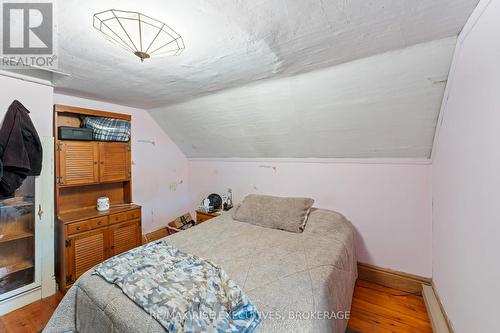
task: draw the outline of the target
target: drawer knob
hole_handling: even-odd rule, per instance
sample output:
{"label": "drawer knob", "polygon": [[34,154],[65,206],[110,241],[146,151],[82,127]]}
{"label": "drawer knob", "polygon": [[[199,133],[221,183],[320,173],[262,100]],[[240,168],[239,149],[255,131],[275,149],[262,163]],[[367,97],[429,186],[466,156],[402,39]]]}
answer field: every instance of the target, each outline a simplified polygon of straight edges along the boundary
{"label": "drawer knob", "polygon": [[80,230],[81,228],[79,225],[76,229],[76,230]]}
{"label": "drawer knob", "polygon": [[101,225],[102,223],[100,220],[97,224],[97,225]]}

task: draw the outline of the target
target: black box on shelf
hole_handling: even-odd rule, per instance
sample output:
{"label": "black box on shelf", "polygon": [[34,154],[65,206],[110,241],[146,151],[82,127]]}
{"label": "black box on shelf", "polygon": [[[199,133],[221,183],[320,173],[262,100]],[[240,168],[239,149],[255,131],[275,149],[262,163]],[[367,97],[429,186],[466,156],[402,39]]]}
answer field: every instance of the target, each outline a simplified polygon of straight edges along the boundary
{"label": "black box on shelf", "polygon": [[93,139],[93,130],[89,128],[78,128],[74,127],[60,126],[58,129],[58,133],[59,139],[66,140],[73,140],[92,141]]}

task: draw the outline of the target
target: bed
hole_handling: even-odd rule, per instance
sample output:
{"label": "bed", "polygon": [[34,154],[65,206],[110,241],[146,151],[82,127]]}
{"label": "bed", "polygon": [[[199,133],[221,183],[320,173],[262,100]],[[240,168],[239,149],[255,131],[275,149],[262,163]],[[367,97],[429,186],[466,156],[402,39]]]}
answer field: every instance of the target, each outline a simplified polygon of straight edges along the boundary
{"label": "bed", "polygon": [[[243,290],[256,305],[262,320],[255,332],[327,332],[344,333],[346,329],[357,272],[357,263],[354,244],[354,230],[350,222],[337,212],[312,208],[305,229],[301,234],[268,228],[234,220],[231,212],[176,234],[166,237],[166,241],[182,251],[207,259],[221,267]],[[164,327],[123,294],[122,290],[87,271],[72,287],[59,305],[45,329],[45,333],[72,331],[83,333],[92,332],[165,332]]]}

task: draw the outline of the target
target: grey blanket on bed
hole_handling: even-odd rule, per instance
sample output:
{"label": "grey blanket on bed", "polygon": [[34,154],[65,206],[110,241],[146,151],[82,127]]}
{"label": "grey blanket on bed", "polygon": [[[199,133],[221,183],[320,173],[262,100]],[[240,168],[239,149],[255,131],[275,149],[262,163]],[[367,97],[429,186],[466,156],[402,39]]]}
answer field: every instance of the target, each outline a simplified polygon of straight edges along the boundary
{"label": "grey blanket on bed", "polygon": [[[267,228],[233,220],[231,211],[189,229],[165,238],[169,244],[184,252],[209,260],[219,266],[235,281],[257,306],[262,320],[255,331],[261,333],[320,333],[325,332],[344,333],[347,326],[355,281],[357,277],[357,260],[354,245],[354,229],[350,222],[337,212],[320,209],[312,209],[304,233],[294,233]],[[161,333],[166,331],[160,323],[122,293],[122,289],[89,272],[79,278],[63,299],[43,333],[58,333],[68,331],[83,333],[107,332],[114,333],[120,332]]]}
{"label": "grey blanket on bed", "polygon": [[219,267],[208,261],[195,256],[184,253],[162,241],[158,241],[132,250],[112,258],[98,265],[94,270],[93,274],[100,276],[110,283],[116,284],[125,294],[145,311],[158,320],[168,332],[234,332],[249,333],[253,332],[260,321],[256,308],[233,280],[229,279],[225,272]]}

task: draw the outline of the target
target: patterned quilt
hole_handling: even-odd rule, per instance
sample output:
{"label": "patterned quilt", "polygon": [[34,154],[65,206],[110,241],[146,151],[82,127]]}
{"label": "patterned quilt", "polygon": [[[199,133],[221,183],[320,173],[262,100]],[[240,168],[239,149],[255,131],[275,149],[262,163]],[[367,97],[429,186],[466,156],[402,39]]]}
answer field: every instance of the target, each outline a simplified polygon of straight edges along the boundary
{"label": "patterned quilt", "polygon": [[92,274],[100,276],[110,283],[117,285],[128,297],[153,317],[169,332],[237,332],[252,333],[260,322],[260,318],[256,308],[236,283],[228,277],[222,269],[209,261],[184,253],[170,245],[164,240],[148,244],[110,259],[97,266]]}

